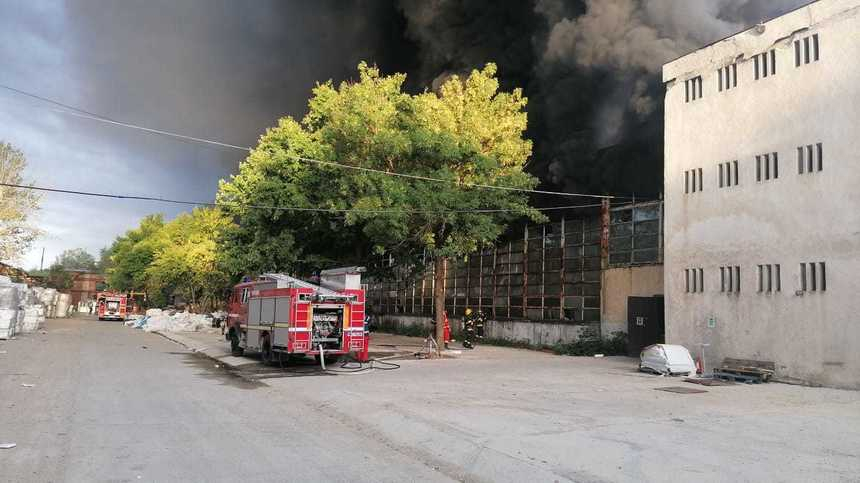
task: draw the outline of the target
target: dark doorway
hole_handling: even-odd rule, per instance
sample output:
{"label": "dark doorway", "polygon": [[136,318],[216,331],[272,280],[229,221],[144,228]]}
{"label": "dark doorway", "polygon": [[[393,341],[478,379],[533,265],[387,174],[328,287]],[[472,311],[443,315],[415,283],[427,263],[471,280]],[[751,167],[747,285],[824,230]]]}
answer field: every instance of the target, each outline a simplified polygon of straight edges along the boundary
{"label": "dark doorway", "polygon": [[664,343],[665,339],[664,306],[664,297],[628,297],[628,354],[632,357],[638,357],[643,348],[653,344]]}

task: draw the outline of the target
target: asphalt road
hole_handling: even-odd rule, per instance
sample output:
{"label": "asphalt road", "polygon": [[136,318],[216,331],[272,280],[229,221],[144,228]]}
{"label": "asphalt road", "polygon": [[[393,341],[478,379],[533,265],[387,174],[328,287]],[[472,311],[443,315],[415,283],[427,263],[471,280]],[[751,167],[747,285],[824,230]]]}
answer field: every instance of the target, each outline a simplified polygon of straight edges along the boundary
{"label": "asphalt road", "polygon": [[[676,378],[665,378],[637,372],[637,360],[621,357],[593,358],[560,357],[539,352],[486,346],[445,359],[402,361],[400,369],[335,375],[323,374],[311,366],[263,367],[246,358],[237,377],[212,361],[158,335],[93,320],[51,320],[46,331],[0,343],[0,443],[17,442],[17,448],[0,451],[0,483],[36,481],[358,481],[665,482],[686,481],[719,482],[860,482],[860,392],[770,384],[702,388],[703,393],[681,394],[655,390],[668,387],[701,388]],[[213,335],[193,333],[183,338],[210,342],[213,353],[220,343]]]}
{"label": "asphalt road", "polygon": [[61,481],[79,482],[102,481],[449,481],[447,477],[409,452],[402,452],[383,438],[368,438],[365,432],[345,418],[328,415],[324,404],[318,404],[258,382],[249,382],[215,367],[213,361],[189,352],[158,335],[128,329],[115,322],[73,319],[48,321],[46,332],[21,336],[16,340],[0,342],[0,443],[15,442],[18,447],[0,451],[0,482]]}

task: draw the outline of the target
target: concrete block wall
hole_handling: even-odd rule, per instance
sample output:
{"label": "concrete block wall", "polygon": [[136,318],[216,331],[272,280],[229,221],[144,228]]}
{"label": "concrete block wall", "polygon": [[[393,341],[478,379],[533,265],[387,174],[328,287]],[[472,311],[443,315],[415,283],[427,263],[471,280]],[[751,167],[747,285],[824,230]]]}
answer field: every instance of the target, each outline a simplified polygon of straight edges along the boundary
{"label": "concrete block wall", "polygon": [[[485,337],[493,339],[500,339],[515,342],[524,342],[537,347],[554,345],[560,342],[565,343],[574,342],[580,339],[582,333],[590,328],[596,328],[598,323],[575,323],[539,322],[520,320],[488,320],[485,326]],[[404,315],[383,315],[381,322],[385,324],[389,324],[404,328],[418,326],[430,333],[432,325],[432,319],[427,317]],[[450,321],[454,332],[459,332],[459,319]]]}

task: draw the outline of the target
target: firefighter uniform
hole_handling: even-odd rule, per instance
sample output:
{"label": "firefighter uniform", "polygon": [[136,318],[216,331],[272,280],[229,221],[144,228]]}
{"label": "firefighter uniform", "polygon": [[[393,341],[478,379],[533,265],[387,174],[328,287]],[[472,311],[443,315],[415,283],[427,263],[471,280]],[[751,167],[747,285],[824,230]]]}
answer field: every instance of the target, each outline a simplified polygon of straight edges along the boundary
{"label": "firefighter uniform", "polygon": [[463,346],[468,349],[473,349],[477,340],[484,338],[484,327],[486,320],[486,316],[480,311],[474,312],[470,309],[466,309],[462,322],[463,338]]}

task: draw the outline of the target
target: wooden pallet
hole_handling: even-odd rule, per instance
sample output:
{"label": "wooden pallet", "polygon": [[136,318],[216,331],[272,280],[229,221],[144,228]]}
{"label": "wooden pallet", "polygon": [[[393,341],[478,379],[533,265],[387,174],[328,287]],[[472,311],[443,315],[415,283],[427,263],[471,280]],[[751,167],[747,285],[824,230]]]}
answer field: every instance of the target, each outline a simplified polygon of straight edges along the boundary
{"label": "wooden pallet", "polygon": [[719,379],[730,380],[749,383],[758,383],[769,382],[775,371],[775,366],[773,362],[726,358],[721,366],[714,370],[714,377]]}

